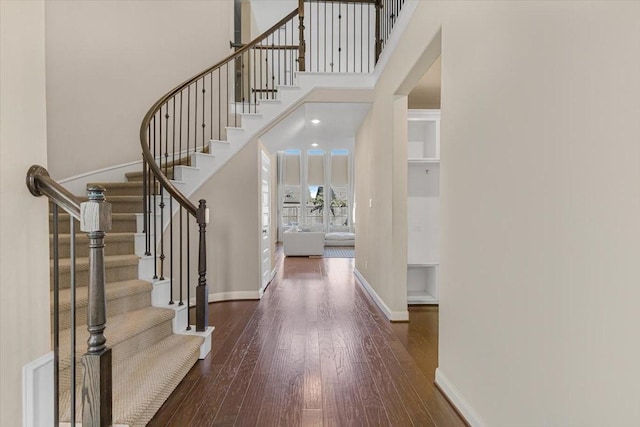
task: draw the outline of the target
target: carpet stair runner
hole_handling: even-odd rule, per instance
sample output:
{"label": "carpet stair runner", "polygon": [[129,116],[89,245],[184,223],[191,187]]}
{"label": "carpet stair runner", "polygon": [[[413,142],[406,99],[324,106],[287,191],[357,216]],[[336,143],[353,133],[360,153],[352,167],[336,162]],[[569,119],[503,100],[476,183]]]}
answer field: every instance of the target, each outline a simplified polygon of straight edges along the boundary
{"label": "carpet stair runner", "polygon": [[[141,174],[134,173],[130,182],[97,183],[107,189],[106,198],[112,205],[112,229],[105,237],[105,267],[107,310],[107,327],[105,331],[108,346],[112,349],[113,424],[145,426],[198,359],[203,338],[198,336],[173,334],[174,310],[151,306],[152,283],[138,278],[139,257],[134,253],[135,235],[138,230],[137,217],[141,216],[143,204]],[[70,329],[71,291],[69,287],[71,273],[69,215],[59,213],[59,278],[60,360],[60,419],[64,422],[70,421],[71,401],[71,356]],[[76,225],[76,422],[82,419],[81,391],[82,377],[81,357],[86,351],[87,332],[88,238]],[[54,218],[50,214],[50,226]],[[50,272],[53,277],[53,261]],[[53,236],[49,241],[53,247]]]}

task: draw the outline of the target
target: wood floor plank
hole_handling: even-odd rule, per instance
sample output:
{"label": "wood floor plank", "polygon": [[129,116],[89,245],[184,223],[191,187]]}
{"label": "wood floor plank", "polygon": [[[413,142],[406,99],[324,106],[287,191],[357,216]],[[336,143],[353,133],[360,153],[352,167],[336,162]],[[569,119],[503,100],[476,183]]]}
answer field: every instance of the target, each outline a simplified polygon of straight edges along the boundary
{"label": "wood floor plank", "polygon": [[151,422],[151,426],[339,426],[358,425],[381,426],[422,426],[459,427],[465,424],[433,384],[434,371],[437,364],[438,309],[410,309],[410,316],[418,316],[419,321],[392,325],[354,279],[352,259],[313,259],[298,257],[284,257],[279,260],[278,272],[261,300],[212,304],[210,311],[216,330],[213,336],[214,348],[209,356],[196,364]]}
{"label": "wood floor plank", "polygon": [[323,414],[321,409],[303,409],[302,414],[302,421],[301,425],[304,427],[321,427],[323,424]]}
{"label": "wood floor plank", "polygon": [[385,366],[387,370],[394,379],[394,382],[399,393],[402,396],[404,405],[414,424],[421,426],[435,426],[435,423],[419,395],[413,385],[411,380],[398,362],[385,340],[378,338],[373,338],[380,360]]}
{"label": "wood floor plank", "polygon": [[304,409],[322,409],[322,381],[320,365],[320,354],[318,333],[318,329],[315,321],[307,323],[304,374]]}

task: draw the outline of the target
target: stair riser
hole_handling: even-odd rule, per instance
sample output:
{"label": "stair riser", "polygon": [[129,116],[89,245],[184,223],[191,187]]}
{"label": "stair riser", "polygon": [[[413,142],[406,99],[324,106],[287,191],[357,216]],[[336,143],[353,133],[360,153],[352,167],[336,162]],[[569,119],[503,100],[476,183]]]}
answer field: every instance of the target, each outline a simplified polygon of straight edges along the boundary
{"label": "stair riser", "polygon": [[142,200],[142,197],[138,200],[132,201],[114,201],[113,198],[110,202],[112,206],[112,213],[140,213],[144,211]]}
{"label": "stair riser", "polygon": [[[105,256],[118,255],[134,254],[134,239],[132,235],[130,240],[109,242],[109,234],[105,238]],[[76,236],[76,257],[89,257],[89,244],[86,234],[83,233]],[[60,240],[60,243],[58,249],[60,258],[66,258],[70,257],[70,239],[65,238]],[[53,239],[50,237],[50,257],[53,258]]]}
{"label": "stair riser", "polygon": [[[138,264],[133,265],[121,266],[112,267],[105,266],[105,278],[106,282],[114,282],[134,279],[138,279]],[[88,286],[88,279],[89,277],[88,270],[80,270],[76,272],[76,287]],[[70,272],[61,272],[59,283],[60,289],[65,289],[70,287]],[[51,289],[53,289],[53,280],[51,280]],[[53,276],[53,270],[51,270],[50,276]]]}
{"label": "stair riser", "polygon": [[[110,232],[129,232],[134,233],[137,231],[137,227],[136,218],[134,217],[130,219],[125,219],[121,220],[116,218],[112,218],[112,227]],[[60,218],[58,228],[59,226],[59,233],[66,234],[70,233],[70,228],[68,216],[64,217],[65,218]],[[50,216],[49,227],[50,232],[53,232],[53,220]],[[76,231],[78,234],[83,233],[80,229],[78,221],[76,223]]]}
{"label": "stair riser", "polygon": [[[151,292],[112,299],[107,299],[107,319],[113,316],[125,313],[125,312],[137,310],[147,307],[151,305]],[[60,329],[63,330],[70,328],[70,310],[60,310],[59,315]],[[86,325],[87,319],[87,306],[79,307],[76,311],[76,325]],[[87,287],[77,289],[77,292],[87,292]],[[51,323],[53,328],[53,316],[51,316]]]}
{"label": "stair riser", "polygon": [[[112,347],[112,366],[121,363],[137,353],[142,351],[172,334],[172,323],[170,320],[146,330],[139,334],[119,343]],[[70,355],[69,349],[60,348],[60,356],[61,368],[59,372],[60,377],[60,386],[61,390],[68,390],[71,384]],[[77,384],[81,384],[82,380],[82,373],[81,360],[82,356],[86,351],[86,342],[77,342],[76,355],[76,366]],[[108,327],[105,333],[107,341],[107,346],[111,347],[109,344]]]}
{"label": "stair riser", "polygon": [[[127,181],[130,182],[143,182],[143,173],[141,172],[135,172],[131,173],[128,173],[126,176]],[[164,164],[161,171],[166,174],[166,175],[169,179],[173,179],[173,167],[168,167],[166,173],[165,172]],[[187,163],[189,162],[185,162],[185,166]]]}
{"label": "stair riser", "polygon": [[[108,201],[110,197],[117,196],[137,196],[142,197],[144,193],[143,184],[142,180],[131,183],[97,183],[102,186],[106,189],[105,195]],[[159,190],[159,185],[160,184],[156,183],[156,189]],[[150,187],[149,192],[154,192]]]}
{"label": "stair riser", "polygon": [[[141,196],[136,200],[119,200],[112,197],[106,200],[111,204],[112,209],[112,213],[136,213],[143,212],[142,198]],[[87,201],[83,198],[80,198],[81,203]],[[50,210],[52,207],[50,205]]]}

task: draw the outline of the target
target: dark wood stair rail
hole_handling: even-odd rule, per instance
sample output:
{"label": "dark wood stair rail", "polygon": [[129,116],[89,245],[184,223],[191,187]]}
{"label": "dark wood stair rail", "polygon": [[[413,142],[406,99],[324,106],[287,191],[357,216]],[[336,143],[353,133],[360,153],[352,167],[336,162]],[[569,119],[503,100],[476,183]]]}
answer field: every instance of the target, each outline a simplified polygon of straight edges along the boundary
{"label": "dark wood stair rail", "polygon": [[108,426],[112,424],[112,372],[111,349],[107,347],[104,332],[107,323],[106,308],[104,250],[104,236],[111,227],[111,205],[104,199],[105,188],[91,185],[88,189],[88,202],[81,202],[71,193],[51,178],[47,170],[43,166],[33,165],[27,172],[26,183],[29,190],[35,197],[46,196],[53,204],[53,266],[54,270],[53,285],[54,310],[53,316],[54,378],[54,417],[56,426],[59,422],[59,329],[58,220],[58,206],[70,215],[72,269],[71,274],[71,323],[72,344],[71,353],[71,425],[75,425],[75,286],[75,221],[80,221],[80,229],[88,234],[89,242],[89,271],[87,321],[87,328],[90,334],[87,344],[87,351],[82,358],[83,371],[82,394],[82,426]]}

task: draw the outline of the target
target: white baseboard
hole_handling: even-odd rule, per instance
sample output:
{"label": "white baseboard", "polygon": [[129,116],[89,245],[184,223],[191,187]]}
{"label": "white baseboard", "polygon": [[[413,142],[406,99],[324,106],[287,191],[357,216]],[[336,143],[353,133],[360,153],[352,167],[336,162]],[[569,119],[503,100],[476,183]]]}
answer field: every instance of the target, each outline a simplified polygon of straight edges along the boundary
{"label": "white baseboard", "polygon": [[259,300],[260,298],[259,291],[243,291],[227,292],[213,293],[209,293],[208,298],[208,302],[216,302],[232,300]]}
{"label": "white baseboard", "polygon": [[355,267],[354,274],[358,280],[361,285],[373,299],[376,304],[383,312],[387,318],[391,321],[409,321],[409,314],[408,310],[402,311],[392,311],[358,270]]}
{"label": "white baseboard", "polygon": [[54,425],[54,354],[52,351],[29,363],[23,367],[23,427],[42,427]]}
{"label": "white baseboard", "polygon": [[487,425],[469,403],[464,398],[460,392],[449,380],[443,372],[441,368],[436,368],[435,381],[437,385],[464,418],[471,427],[483,427]]}
{"label": "white baseboard", "polygon": [[142,169],[142,160],[136,161],[87,172],[66,178],[59,181],[64,187],[74,194],[81,195],[86,193],[86,185],[90,182],[125,182],[125,173],[141,171]]}

